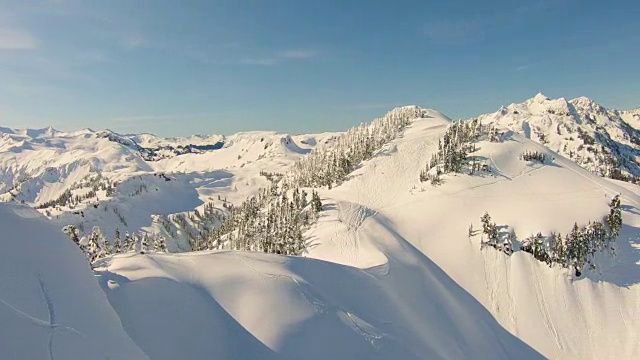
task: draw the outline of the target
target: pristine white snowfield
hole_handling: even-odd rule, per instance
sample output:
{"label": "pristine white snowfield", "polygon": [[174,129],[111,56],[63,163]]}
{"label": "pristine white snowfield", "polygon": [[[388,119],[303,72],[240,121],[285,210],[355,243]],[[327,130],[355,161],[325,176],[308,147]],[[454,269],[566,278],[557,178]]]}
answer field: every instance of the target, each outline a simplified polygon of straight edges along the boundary
{"label": "pristine white snowfield", "polygon": [[36,359],[75,359],[79,360],[94,359],[144,359],[148,358],[129,337],[122,325],[119,316],[113,309],[96,281],[84,255],[70,240],[36,211],[25,206],[0,203],[0,221],[2,228],[0,247],[0,358],[9,360]]}
{"label": "pristine white snowfield", "polygon": [[[188,359],[349,359],[506,358],[628,359],[640,357],[640,195],[637,185],[601,178],[532,140],[530,135],[507,131],[501,143],[479,142],[478,153],[493,169],[482,175],[443,175],[444,184],[436,187],[419,181],[419,175],[451,120],[431,109],[426,118],[415,120],[404,132],[353,173],[341,186],[319,190],[325,206],[319,222],[306,233],[312,245],[306,257],[289,257],[259,253],[223,252],[121,254],[98,261],[94,279],[80,252],[58,230],[72,212],[64,208],[50,225],[26,208],[0,204],[3,222],[16,231],[1,235],[0,248],[0,294],[0,358],[46,358],[48,351],[70,351],[61,334],[69,326],[97,341],[79,341],[77,358],[87,358],[82,350],[115,358]],[[87,225],[112,223],[114,214],[100,206],[117,207],[130,217],[131,227],[151,224],[151,214],[188,211],[219,195],[237,203],[266,183],[259,171],[282,172],[317,144],[329,140],[334,134],[293,137],[247,133],[226,139],[225,148],[209,152],[173,156],[154,162],[141,161],[153,170],[111,172],[127,178],[111,199],[86,208],[83,220]],[[487,210],[499,226],[509,226],[520,240],[539,231],[568,233],[573,225],[601,219],[609,211],[608,203],[615,194],[621,194],[624,224],[616,245],[616,256],[600,254],[593,269],[576,278],[570,270],[545,265],[523,251],[509,256],[490,247],[480,249],[481,235],[468,236],[469,225],[481,229],[480,218]],[[554,160],[543,165],[518,159],[527,149],[542,152]],[[24,352],[13,329],[20,328],[34,353]],[[139,196],[125,196],[143,183],[152,190]],[[46,322],[59,324],[51,343]],[[156,144],[161,141],[140,137],[136,141]],[[5,167],[10,157],[5,153],[0,159]],[[166,172],[171,182],[154,175]],[[15,136],[50,136],[21,133]],[[63,309],[79,309],[70,315]],[[11,328],[3,326],[9,317]]]}

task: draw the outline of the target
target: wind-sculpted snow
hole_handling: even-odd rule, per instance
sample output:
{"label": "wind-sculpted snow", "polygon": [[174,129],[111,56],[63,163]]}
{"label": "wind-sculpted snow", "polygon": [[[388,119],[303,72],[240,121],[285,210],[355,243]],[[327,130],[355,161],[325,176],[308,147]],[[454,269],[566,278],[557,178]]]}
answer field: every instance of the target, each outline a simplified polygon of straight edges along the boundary
{"label": "wind-sculpted snow", "polygon": [[0,204],[0,217],[3,229],[0,240],[0,359],[79,359],[147,359],[146,355],[132,342],[122,327],[120,320],[97,283],[83,256],[74,244],[34,210],[23,206]]}
{"label": "wind-sculpted snow", "polygon": [[[435,358],[541,358],[539,354],[502,328],[479,303],[422,254],[378,221],[362,225],[366,235],[376,234],[380,248],[389,254],[388,261],[376,268],[360,269],[312,259],[249,253],[227,252],[174,255],[120,255],[104,262],[104,268],[97,270],[111,302],[121,315],[126,329],[135,341],[154,359],[197,358],[212,357],[234,359],[257,358],[302,359],[412,359]],[[171,315],[158,317],[158,312]]]}

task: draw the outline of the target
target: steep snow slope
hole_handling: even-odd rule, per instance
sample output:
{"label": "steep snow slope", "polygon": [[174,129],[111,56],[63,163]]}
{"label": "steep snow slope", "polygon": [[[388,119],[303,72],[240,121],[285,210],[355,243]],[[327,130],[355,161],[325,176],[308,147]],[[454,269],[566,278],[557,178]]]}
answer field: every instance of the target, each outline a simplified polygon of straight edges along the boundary
{"label": "steep snow slope", "polygon": [[[336,214],[319,223],[309,234],[314,243],[309,256],[363,268],[385,267],[394,251],[377,245],[389,235],[368,229],[375,226],[383,226],[416,247],[491,311],[504,327],[549,358],[634,358],[640,356],[638,341],[640,288],[640,243],[638,239],[640,199],[637,193],[586,171],[572,162],[516,133],[507,133],[501,143],[480,142],[478,155],[492,165],[493,173],[482,176],[444,175],[444,185],[436,187],[419,182],[419,173],[437,148],[438,140],[444,133],[449,120],[433,112],[433,118],[414,122],[404,135],[351,175],[351,179],[341,186],[321,192],[326,200],[333,199]],[[553,231],[568,232],[574,223],[585,224],[590,220],[600,220],[608,211],[607,202],[617,193],[622,194],[624,226],[617,244],[617,257],[601,254],[596,269],[576,279],[570,271],[556,267],[550,268],[522,251],[510,256],[491,248],[480,249],[480,236],[467,237],[469,224],[481,229],[479,217],[487,210],[499,225],[509,225],[521,240],[541,230],[544,234]],[[517,157],[526,150],[541,151],[554,160],[544,165],[525,162]]]}
{"label": "steep snow slope", "polygon": [[640,175],[639,157],[640,151],[640,133],[633,124],[627,124],[633,116],[614,110],[608,110],[587,97],[581,97],[567,101],[563,98],[557,99],[550,99],[539,93],[534,97],[522,103],[500,108],[497,112],[478,116],[483,123],[492,123],[499,129],[509,129],[522,134],[526,137],[544,145],[572,160],[588,170],[599,175],[628,181]]}
{"label": "steep snow slope", "polygon": [[300,359],[413,359],[436,358],[540,358],[539,354],[503,329],[486,309],[422,254],[380,222],[367,227],[366,235],[380,240],[375,244],[389,254],[386,262],[379,267],[360,269],[308,258],[286,257],[259,253],[211,252],[180,254],[118,255],[104,262],[104,268],[98,270],[109,299],[120,315],[129,334],[153,359],[198,359],[212,357],[234,359],[259,358]]}
{"label": "steep snow slope", "polygon": [[83,255],[74,244],[35,211],[24,206],[0,204],[0,220],[3,231],[0,240],[0,358],[5,359],[120,359],[147,359],[146,355],[134,344],[124,330],[117,315],[113,310],[94,278]]}

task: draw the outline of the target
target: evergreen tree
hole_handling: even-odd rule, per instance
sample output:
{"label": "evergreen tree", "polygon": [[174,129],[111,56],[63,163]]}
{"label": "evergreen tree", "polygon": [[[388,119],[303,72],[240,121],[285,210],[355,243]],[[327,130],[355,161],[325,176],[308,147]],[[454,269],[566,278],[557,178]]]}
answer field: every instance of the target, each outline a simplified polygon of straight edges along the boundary
{"label": "evergreen tree", "polygon": [[120,237],[120,232],[118,228],[116,228],[115,232],[115,236],[113,248],[113,253],[118,254],[122,252],[122,245]]}
{"label": "evergreen tree", "polygon": [[622,224],[621,204],[619,195],[615,195],[612,199],[610,205],[610,212],[606,220],[608,225],[610,229],[610,238],[615,238],[618,236],[619,230]]}
{"label": "evergreen tree", "polygon": [[80,241],[77,227],[74,225],[68,225],[63,228],[63,232],[68,236],[70,237],[70,238],[75,244],[80,246]]}
{"label": "evergreen tree", "polygon": [[123,246],[123,252],[128,252],[135,251],[135,246],[136,242],[128,232],[125,232],[125,236]]}
{"label": "evergreen tree", "polygon": [[148,236],[146,232],[142,232],[140,236],[140,253],[143,254],[148,250],[150,246]]}
{"label": "evergreen tree", "polygon": [[99,231],[97,227],[94,227],[91,233],[88,238],[88,242],[86,252],[88,258],[90,263],[92,263],[98,259],[100,255],[101,251],[100,246]]}
{"label": "evergreen tree", "polygon": [[154,251],[157,252],[167,252],[166,243],[166,241],[164,237],[160,235],[161,236],[156,236],[154,240]]}
{"label": "evergreen tree", "polygon": [[322,211],[322,203],[319,194],[314,190],[312,193],[312,205],[313,209],[316,214]]}
{"label": "evergreen tree", "polygon": [[487,211],[481,218],[481,221],[483,229],[483,233],[487,234],[489,230],[491,223],[491,218]]}

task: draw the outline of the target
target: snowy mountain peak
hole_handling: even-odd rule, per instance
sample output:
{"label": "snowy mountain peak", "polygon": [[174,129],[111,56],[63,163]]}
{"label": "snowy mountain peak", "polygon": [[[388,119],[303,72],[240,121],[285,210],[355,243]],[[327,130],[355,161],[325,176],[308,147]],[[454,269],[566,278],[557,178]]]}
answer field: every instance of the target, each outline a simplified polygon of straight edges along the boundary
{"label": "snowy mountain peak", "polygon": [[587,115],[596,114],[600,115],[605,114],[607,110],[604,107],[593,100],[587,97],[582,96],[571,100],[570,99],[569,103],[574,106],[580,115]]}
{"label": "snowy mountain peak", "polygon": [[21,136],[21,137],[38,138],[54,137],[63,132],[57,130],[50,126],[45,128],[35,129],[26,128],[22,129],[13,129],[6,127],[0,127],[0,134],[5,134]]}
{"label": "snowy mountain peak", "polygon": [[541,104],[545,102],[546,101],[550,100],[549,98],[540,92],[530,99],[530,102],[540,103]]}
{"label": "snowy mountain peak", "polygon": [[495,113],[482,115],[478,118],[484,123],[491,123],[498,128],[511,130],[522,134],[568,157],[589,170],[600,175],[628,181],[635,181],[635,177],[640,176],[640,133],[637,129],[640,121],[631,114],[623,114],[617,111],[609,110],[588,97],[579,97],[568,101],[563,98],[551,99],[540,93],[522,103],[502,107]]}

